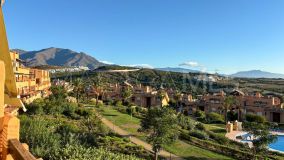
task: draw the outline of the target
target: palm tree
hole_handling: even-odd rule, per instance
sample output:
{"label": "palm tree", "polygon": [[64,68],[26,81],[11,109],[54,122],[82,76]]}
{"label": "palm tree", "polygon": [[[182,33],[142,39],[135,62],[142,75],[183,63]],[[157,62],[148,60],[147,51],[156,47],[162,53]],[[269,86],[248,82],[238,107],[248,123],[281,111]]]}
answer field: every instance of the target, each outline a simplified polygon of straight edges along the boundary
{"label": "palm tree", "polygon": [[238,112],[238,120],[239,122],[242,121],[241,112],[241,105],[239,101],[235,99],[235,105],[237,106]]}
{"label": "palm tree", "polygon": [[78,103],[79,103],[80,92],[81,93],[83,89],[83,82],[81,78],[77,78],[73,83],[74,88],[73,91],[74,92]]}
{"label": "palm tree", "polygon": [[176,102],[176,110],[178,110],[178,108],[180,105],[180,101],[182,100],[182,96],[181,92],[177,91],[174,97],[174,98]]}
{"label": "palm tree", "polygon": [[130,86],[126,86],[124,87],[123,88],[121,94],[123,101],[123,103],[127,102],[129,98],[131,98],[133,94],[132,88]]}
{"label": "palm tree", "polygon": [[96,97],[96,105],[98,105],[99,97],[103,94],[104,86],[104,82],[102,81],[102,77],[98,74],[93,80],[93,91]]}
{"label": "palm tree", "polygon": [[224,105],[225,113],[224,112],[225,116],[224,114],[225,118],[225,123],[227,123],[228,119],[228,114],[227,116],[228,112],[228,109],[229,111],[236,102],[235,97],[231,96],[227,96],[229,97],[226,97],[224,101]]}

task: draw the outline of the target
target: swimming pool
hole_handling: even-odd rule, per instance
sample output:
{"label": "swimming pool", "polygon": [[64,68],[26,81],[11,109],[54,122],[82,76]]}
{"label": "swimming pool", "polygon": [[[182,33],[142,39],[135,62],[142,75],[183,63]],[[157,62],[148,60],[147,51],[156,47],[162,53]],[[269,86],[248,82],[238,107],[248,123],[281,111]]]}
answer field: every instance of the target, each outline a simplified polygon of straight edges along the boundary
{"label": "swimming pool", "polygon": [[278,136],[278,138],[277,142],[274,143],[269,145],[270,148],[274,150],[278,150],[279,151],[284,152],[284,136]]}

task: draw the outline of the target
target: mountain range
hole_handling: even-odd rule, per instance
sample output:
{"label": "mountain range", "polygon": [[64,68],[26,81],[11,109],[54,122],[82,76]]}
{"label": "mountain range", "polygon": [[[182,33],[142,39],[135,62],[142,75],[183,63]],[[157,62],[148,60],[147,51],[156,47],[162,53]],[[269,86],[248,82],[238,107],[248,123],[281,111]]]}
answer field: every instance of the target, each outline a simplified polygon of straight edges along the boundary
{"label": "mountain range", "polygon": [[187,73],[198,73],[201,71],[189,69],[177,67],[176,68],[174,67],[166,67],[164,68],[154,68],[157,70],[171,72]]}
{"label": "mountain range", "polygon": [[19,49],[14,49],[13,51],[19,52],[21,60],[25,60],[27,65],[30,66],[55,65],[53,66],[85,66],[90,68],[88,69],[94,69],[101,66],[107,65],[99,61],[93,57],[85,53],[81,52],[76,52],[69,49],[56,48],[52,47],[53,48],[49,48],[36,51],[27,51]]}
{"label": "mountain range", "polygon": [[258,70],[253,70],[249,71],[246,71],[238,72],[234,74],[230,75],[231,77],[246,78],[280,78],[284,79],[284,74],[274,73]]}
{"label": "mountain range", "polygon": [[[28,66],[42,66],[46,65],[55,66],[85,66],[92,70],[102,66],[108,66],[108,64],[105,64],[99,61],[93,57],[85,53],[73,51],[69,49],[56,48],[52,47],[36,51],[27,51],[20,49],[13,49],[13,51],[15,51],[19,53],[21,59],[26,61]],[[229,75],[230,77],[247,78],[283,78],[284,80],[284,74],[282,74],[267,72],[259,70],[252,70],[250,71],[243,71],[235,73],[236,74]],[[200,71],[189,69],[177,67],[167,67],[163,68],[155,68],[155,70],[184,73],[199,73]],[[141,67],[136,67],[139,68]]]}

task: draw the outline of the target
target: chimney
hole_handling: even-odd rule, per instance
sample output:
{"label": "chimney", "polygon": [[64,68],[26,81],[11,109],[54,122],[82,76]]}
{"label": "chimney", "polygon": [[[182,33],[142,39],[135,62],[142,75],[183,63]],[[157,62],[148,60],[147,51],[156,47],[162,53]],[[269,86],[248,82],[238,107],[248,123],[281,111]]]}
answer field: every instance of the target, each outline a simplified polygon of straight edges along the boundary
{"label": "chimney", "polygon": [[148,86],[146,86],[146,93],[149,93],[150,91],[150,87]]}
{"label": "chimney", "polygon": [[191,103],[193,100],[193,99],[192,95],[189,95],[188,98]]}
{"label": "chimney", "polygon": [[225,92],[223,90],[221,91],[220,92],[220,96],[223,96],[221,97],[225,96]]}
{"label": "chimney", "polygon": [[260,92],[256,92],[255,95],[255,97],[259,98],[263,97],[262,96]]}

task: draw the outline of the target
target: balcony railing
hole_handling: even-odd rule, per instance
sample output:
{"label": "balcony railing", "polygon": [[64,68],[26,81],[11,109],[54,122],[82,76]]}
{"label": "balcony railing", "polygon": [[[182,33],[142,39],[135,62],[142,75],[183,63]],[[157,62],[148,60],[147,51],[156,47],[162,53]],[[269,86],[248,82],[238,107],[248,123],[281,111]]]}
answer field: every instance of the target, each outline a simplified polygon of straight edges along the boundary
{"label": "balcony railing", "polygon": [[13,140],[9,140],[9,151],[12,156],[14,160],[37,160],[28,150],[24,148],[22,144],[16,139],[11,139]]}

